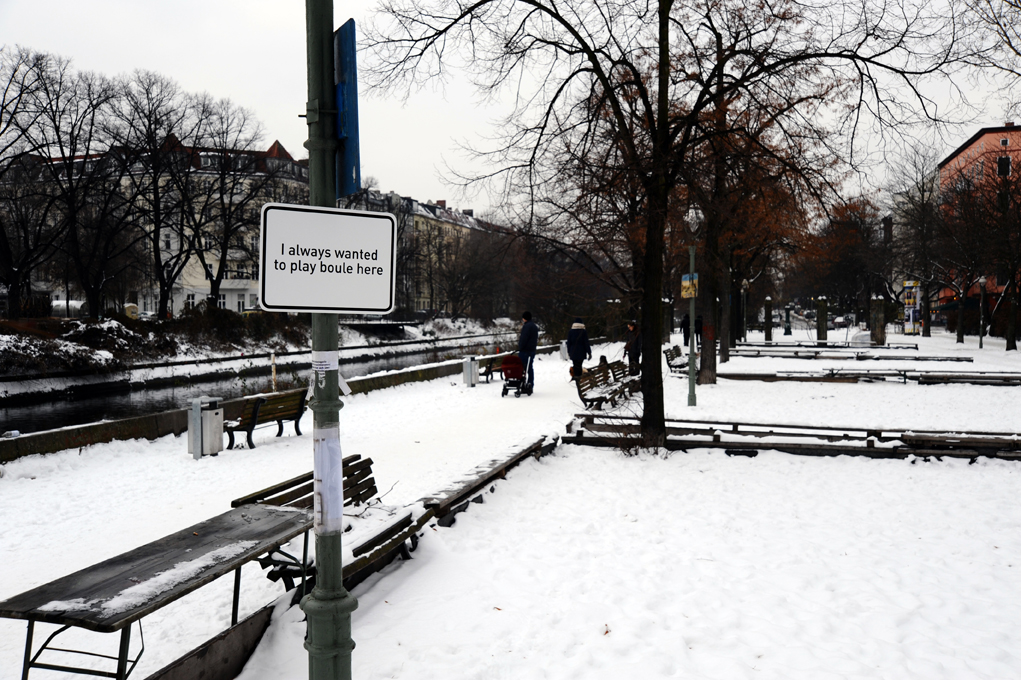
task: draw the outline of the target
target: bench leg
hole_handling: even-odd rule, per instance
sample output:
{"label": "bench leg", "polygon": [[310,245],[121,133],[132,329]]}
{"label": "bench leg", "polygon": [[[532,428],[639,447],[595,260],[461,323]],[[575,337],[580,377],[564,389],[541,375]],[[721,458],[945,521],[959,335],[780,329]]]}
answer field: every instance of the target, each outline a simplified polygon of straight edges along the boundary
{"label": "bench leg", "polygon": [[117,663],[116,680],[124,680],[127,676],[127,670],[130,636],[131,624],[128,624],[121,632],[121,637]]}
{"label": "bench leg", "polygon": [[278,431],[276,435],[276,437],[281,437],[283,433],[284,427],[283,421],[282,420],[278,420],[277,422],[276,420],[278,427]]}
{"label": "bench leg", "polygon": [[22,680],[27,680],[31,662],[31,648],[34,630],[34,621],[28,621],[27,636],[22,675]]}
{"label": "bench leg", "polygon": [[299,425],[300,425],[300,421],[301,415],[299,415],[299,416],[295,418],[293,422],[294,426],[294,429],[297,436],[301,436],[301,433]]}
{"label": "bench leg", "polygon": [[253,437],[254,428],[247,431],[247,443],[250,450],[255,448]]}
{"label": "bench leg", "polygon": [[233,449],[235,443],[234,438],[234,431],[232,430],[228,430],[229,443],[227,448],[229,449]]}
{"label": "bench leg", "polygon": [[238,621],[239,602],[241,577],[241,567],[238,567],[235,571],[233,598],[231,622],[231,626],[235,626]]}

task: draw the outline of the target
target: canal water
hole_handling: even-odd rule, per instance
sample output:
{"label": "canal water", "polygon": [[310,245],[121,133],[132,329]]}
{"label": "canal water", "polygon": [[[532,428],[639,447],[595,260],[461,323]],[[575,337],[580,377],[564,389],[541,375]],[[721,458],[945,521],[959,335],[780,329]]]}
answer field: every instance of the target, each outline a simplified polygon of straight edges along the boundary
{"label": "canal water", "polygon": [[[272,375],[253,376],[237,376],[212,381],[190,382],[168,387],[137,389],[87,398],[61,399],[21,406],[0,406],[0,433],[19,430],[22,434],[107,420],[112,420],[189,407],[191,399],[200,396],[212,396],[228,399],[272,391]],[[495,348],[476,346],[468,348],[436,348],[412,354],[342,363],[339,370],[346,379],[437,362],[461,355],[493,350]],[[277,390],[293,389],[307,383],[309,369],[300,370],[289,369],[286,364],[277,367]]]}

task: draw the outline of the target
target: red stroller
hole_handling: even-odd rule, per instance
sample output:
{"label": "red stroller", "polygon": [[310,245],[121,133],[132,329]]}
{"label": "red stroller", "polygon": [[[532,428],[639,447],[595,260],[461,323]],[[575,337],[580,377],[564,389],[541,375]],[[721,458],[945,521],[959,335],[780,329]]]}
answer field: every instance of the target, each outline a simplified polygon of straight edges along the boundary
{"label": "red stroller", "polygon": [[526,370],[527,368],[516,354],[510,354],[505,357],[502,364],[501,369],[505,381],[502,390],[502,397],[507,395],[511,389],[514,389],[514,396],[519,397],[523,394],[532,395],[532,386],[526,383]]}

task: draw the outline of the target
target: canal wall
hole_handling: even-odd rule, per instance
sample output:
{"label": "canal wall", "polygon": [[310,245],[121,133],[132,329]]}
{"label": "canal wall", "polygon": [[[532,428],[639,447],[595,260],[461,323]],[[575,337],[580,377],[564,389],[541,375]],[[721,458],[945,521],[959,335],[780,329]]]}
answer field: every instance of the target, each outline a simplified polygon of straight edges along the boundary
{"label": "canal wall", "polygon": [[[152,440],[171,434],[178,436],[188,430],[188,408],[158,413],[28,434],[16,437],[0,439],[0,463],[6,463],[28,455],[53,453],[70,449],[82,449],[88,446],[118,440],[146,439]],[[354,395],[413,382],[421,382],[462,373],[462,360],[455,360],[425,366],[369,376],[354,378],[347,381]],[[240,416],[245,400],[251,397],[221,401],[226,421]],[[538,353],[546,354],[558,351],[559,345],[539,347]],[[298,393],[306,388],[289,391]]]}

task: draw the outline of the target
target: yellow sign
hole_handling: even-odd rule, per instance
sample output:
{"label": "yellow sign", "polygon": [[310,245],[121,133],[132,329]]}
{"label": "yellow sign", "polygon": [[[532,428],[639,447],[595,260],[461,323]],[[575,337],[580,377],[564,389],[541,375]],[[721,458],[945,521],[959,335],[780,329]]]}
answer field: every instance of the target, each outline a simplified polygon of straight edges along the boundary
{"label": "yellow sign", "polygon": [[693,298],[697,297],[698,289],[698,274],[692,274],[690,275],[683,275],[682,279],[681,298]]}

